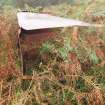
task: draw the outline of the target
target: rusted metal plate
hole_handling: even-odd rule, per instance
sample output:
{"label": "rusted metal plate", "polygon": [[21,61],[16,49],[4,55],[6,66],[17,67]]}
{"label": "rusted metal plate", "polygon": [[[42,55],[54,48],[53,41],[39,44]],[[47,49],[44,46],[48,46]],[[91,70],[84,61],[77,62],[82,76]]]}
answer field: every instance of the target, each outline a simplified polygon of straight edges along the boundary
{"label": "rusted metal plate", "polygon": [[56,31],[55,33],[52,29],[46,29],[32,30],[28,31],[30,30],[26,31],[28,30],[23,30],[22,28],[21,32],[21,36],[20,37],[21,41],[22,51],[23,53],[28,51],[29,52],[34,51],[35,50],[34,54],[36,51],[36,49],[40,47],[44,41],[45,41],[50,38],[52,38],[56,35]]}
{"label": "rusted metal plate", "polygon": [[31,30],[27,30],[21,29],[20,37],[21,51],[22,56],[23,60],[23,73],[26,74],[27,70],[33,66],[34,65],[36,60],[39,55],[39,49],[43,42],[49,39],[50,38],[51,38],[55,37],[56,33],[53,29],[45,29]]}

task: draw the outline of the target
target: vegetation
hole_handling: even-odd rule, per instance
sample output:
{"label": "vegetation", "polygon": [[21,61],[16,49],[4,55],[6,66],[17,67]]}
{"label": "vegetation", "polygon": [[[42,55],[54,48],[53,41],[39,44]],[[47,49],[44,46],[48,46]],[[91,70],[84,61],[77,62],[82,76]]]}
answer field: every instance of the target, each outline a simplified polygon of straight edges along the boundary
{"label": "vegetation", "polygon": [[[56,36],[45,41],[42,45],[32,46],[37,48],[38,50],[37,56],[35,57],[34,62],[30,60],[27,65],[28,66],[27,70],[26,75],[23,76],[21,72],[21,60],[18,53],[17,44],[17,39],[18,27],[16,17],[16,12],[20,9],[19,6],[15,7],[13,6],[15,1],[11,0],[4,2],[4,0],[0,0],[0,4],[4,4],[4,6],[0,6],[1,8],[0,13],[0,105],[105,105],[105,35],[105,28],[99,28],[76,27],[59,29],[55,30]],[[46,12],[64,17],[78,19],[93,23],[99,23],[104,24],[105,14],[104,6],[105,4],[104,0],[78,0],[78,2],[75,0],[69,0],[64,3],[57,3],[60,5],[48,5],[44,7],[37,7],[31,6],[23,3],[20,7],[21,7],[30,11],[39,12]],[[21,46],[29,50],[29,46]],[[18,2],[22,3],[22,1],[18,0]],[[30,2],[34,2],[34,0],[31,0]],[[51,0],[48,1],[52,4]],[[24,4],[24,8],[23,5]]]}

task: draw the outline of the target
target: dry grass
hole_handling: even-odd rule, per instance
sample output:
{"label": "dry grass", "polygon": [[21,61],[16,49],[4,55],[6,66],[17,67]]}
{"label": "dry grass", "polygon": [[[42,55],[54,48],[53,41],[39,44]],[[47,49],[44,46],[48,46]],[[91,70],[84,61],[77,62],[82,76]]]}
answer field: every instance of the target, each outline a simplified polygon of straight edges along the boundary
{"label": "dry grass", "polygon": [[[100,39],[101,33],[105,33],[101,30],[95,30],[95,34],[93,31],[85,31],[88,29],[80,29],[74,28],[74,29],[73,33],[71,29],[59,30],[57,32],[58,35],[53,40],[49,40],[50,42],[49,47],[46,52],[44,52],[39,50],[38,55],[37,53],[38,56],[33,64],[34,66],[28,70],[27,75],[23,76],[22,76],[20,71],[21,71],[18,63],[16,45],[16,37],[13,35],[16,35],[18,29],[16,24],[13,19],[12,21],[10,18],[9,22],[7,18],[8,15],[4,16],[0,16],[0,104],[3,105],[104,105],[105,103],[105,98],[104,89],[102,88],[102,84],[104,88],[104,82],[103,84],[99,83],[97,83],[96,79],[100,76],[101,76],[105,74],[104,70],[100,68],[104,66],[105,55],[104,50],[105,46],[104,41]],[[63,53],[59,53],[59,48],[64,48],[65,48],[66,44],[67,44],[68,47],[68,42],[65,44],[65,39],[69,39],[68,38],[72,39],[72,41],[69,45],[72,49],[69,50],[71,51],[63,52],[64,55],[66,52],[66,57],[60,55]],[[97,60],[96,54],[100,59],[101,60],[97,65],[97,61],[94,65],[94,60],[98,61]],[[92,53],[87,53],[91,50],[88,49],[91,49],[95,51],[95,53],[91,52]],[[91,68],[95,68],[94,72],[91,73]],[[46,46],[45,41],[44,46],[42,45],[39,49]],[[82,34],[86,35],[86,36],[83,40]],[[99,70],[95,72],[95,71],[98,66]],[[54,50],[51,50],[52,46]],[[92,60],[89,59],[90,56]],[[13,21],[13,24],[10,23]],[[72,33],[72,36],[69,34]],[[86,73],[90,72],[91,74]],[[83,50],[85,50],[85,54],[84,52]],[[30,67],[30,64],[26,64],[29,65]],[[25,48],[27,48],[26,45]],[[51,51],[49,51],[50,48]],[[48,10],[43,10],[46,11]],[[67,13],[69,12],[68,10]]]}

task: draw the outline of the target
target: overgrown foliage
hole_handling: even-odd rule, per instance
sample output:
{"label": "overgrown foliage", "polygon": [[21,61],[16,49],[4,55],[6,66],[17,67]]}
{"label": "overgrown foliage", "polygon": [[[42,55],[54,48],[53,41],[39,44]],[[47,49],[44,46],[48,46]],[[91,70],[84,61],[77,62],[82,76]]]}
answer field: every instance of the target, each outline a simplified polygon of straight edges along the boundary
{"label": "overgrown foliage", "polygon": [[[78,27],[71,28],[67,28],[55,30],[56,35],[53,39],[49,39],[42,44],[42,46],[38,46],[38,53],[35,58],[34,62],[29,59],[31,61],[26,65],[29,66],[26,74],[24,77],[21,73],[20,64],[20,60],[18,57],[18,52],[16,48],[16,39],[17,39],[16,35],[18,30],[15,16],[18,9],[13,9],[15,8],[8,6],[2,8],[0,19],[0,59],[0,104],[3,105],[104,105],[105,103],[105,45],[105,37],[104,39],[105,31],[103,28],[88,28],[84,27],[76,28]],[[28,10],[38,12],[46,12],[57,15],[65,17],[69,17],[77,19],[84,20],[91,22],[100,23],[104,23],[104,0],[93,0],[95,1],[89,0],[88,1],[82,0],[78,0],[81,2],[76,2],[76,0],[67,0],[70,4],[64,3],[59,5],[44,7],[45,8],[39,7],[35,8],[25,5],[25,8]],[[27,46],[22,46],[25,47],[27,50]],[[31,47],[36,47],[35,45]],[[32,66],[31,65],[30,63],[33,63]]]}

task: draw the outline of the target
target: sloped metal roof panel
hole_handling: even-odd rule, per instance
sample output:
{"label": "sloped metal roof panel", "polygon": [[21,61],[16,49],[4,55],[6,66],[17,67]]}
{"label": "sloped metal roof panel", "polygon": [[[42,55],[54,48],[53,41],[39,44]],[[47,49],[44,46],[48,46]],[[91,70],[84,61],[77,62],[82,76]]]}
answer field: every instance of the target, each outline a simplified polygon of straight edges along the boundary
{"label": "sloped metal roof panel", "polygon": [[91,26],[91,24],[81,21],[72,19],[65,18],[56,16],[54,16],[47,14],[34,13],[28,12],[18,12],[17,15],[19,27],[20,27],[26,30],[30,30],[41,29],[50,28],[65,27],[80,26]]}

